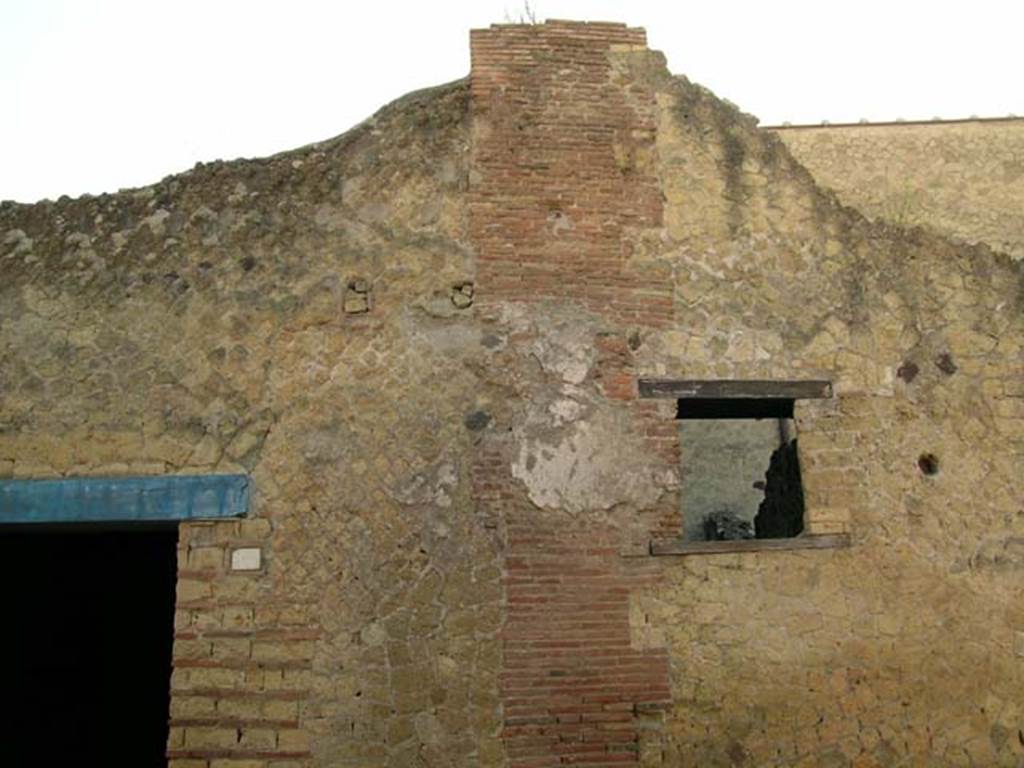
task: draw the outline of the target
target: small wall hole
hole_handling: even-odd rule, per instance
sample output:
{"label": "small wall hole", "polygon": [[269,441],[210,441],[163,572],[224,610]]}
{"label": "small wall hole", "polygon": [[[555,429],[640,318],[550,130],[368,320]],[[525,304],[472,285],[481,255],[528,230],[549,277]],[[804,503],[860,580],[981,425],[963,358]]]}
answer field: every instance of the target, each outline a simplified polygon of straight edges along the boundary
{"label": "small wall hole", "polygon": [[938,457],[931,453],[923,453],[918,460],[918,466],[922,473],[927,476],[933,476],[938,474],[939,470],[939,461]]}

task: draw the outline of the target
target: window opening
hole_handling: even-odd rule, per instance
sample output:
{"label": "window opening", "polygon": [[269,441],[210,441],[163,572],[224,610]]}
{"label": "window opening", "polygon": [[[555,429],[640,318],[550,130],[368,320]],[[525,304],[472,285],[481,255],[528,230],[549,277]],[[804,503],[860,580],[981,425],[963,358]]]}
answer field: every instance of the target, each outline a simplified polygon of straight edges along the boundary
{"label": "window opening", "polygon": [[682,470],[680,502],[683,522],[683,539],[687,541],[714,541],[794,537],[803,531],[804,501],[800,477],[792,399],[784,398],[679,398],[678,403]]}

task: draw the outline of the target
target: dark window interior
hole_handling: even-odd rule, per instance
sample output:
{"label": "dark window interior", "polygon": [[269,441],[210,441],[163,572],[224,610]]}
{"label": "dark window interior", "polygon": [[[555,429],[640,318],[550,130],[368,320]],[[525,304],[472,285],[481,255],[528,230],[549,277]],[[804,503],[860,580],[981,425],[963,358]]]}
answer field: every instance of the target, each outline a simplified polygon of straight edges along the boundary
{"label": "dark window interior", "polygon": [[794,403],[793,399],[771,398],[695,398],[693,399],[678,399],[677,404],[677,418],[682,420],[693,419],[760,419],[764,418],[785,419],[793,419]]}
{"label": "dark window interior", "polygon": [[15,766],[165,766],[176,569],[176,525],[126,530],[113,530],[90,526],[62,526],[46,530],[0,529],[0,585],[4,615],[0,655],[4,665],[3,690],[7,713],[0,745],[0,764]]}
{"label": "dark window interior", "polygon": [[696,398],[678,398],[677,415],[680,424],[681,472],[681,508],[684,540],[691,541],[785,538],[797,536],[803,531],[804,504],[794,424],[794,400],[787,398]]}

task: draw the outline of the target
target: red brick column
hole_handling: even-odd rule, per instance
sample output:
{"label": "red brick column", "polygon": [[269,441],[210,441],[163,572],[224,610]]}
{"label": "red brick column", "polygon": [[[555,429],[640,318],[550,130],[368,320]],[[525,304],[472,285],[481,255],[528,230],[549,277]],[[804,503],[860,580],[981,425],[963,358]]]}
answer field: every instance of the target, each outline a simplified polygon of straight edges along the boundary
{"label": "red brick column", "polygon": [[[661,226],[661,189],[651,169],[655,133],[653,93],[629,81],[611,65],[612,48],[645,46],[645,32],[620,25],[552,22],[543,25],[508,25],[473,31],[471,79],[475,162],[470,201],[470,227],[477,254],[477,301],[485,306],[506,302],[569,302],[605,319],[611,330],[597,338],[596,384],[609,400],[633,408],[637,432],[650,444],[652,461],[678,467],[678,440],[674,422],[655,404],[636,401],[635,372],[627,339],[629,329],[665,327],[672,319],[672,277],[650,262],[639,268],[631,265],[636,233]],[[670,699],[668,657],[663,651],[632,648],[629,621],[630,595],[654,577],[652,564],[622,557],[623,531],[615,522],[584,514],[578,520],[557,511],[536,509],[509,473],[513,447],[509,438],[496,438],[477,459],[474,475],[478,502],[500,523],[506,538],[505,584],[507,605],[502,682],[505,751],[513,768],[567,765],[593,766],[638,763],[643,711],[665,706]],[[642,511],[654,536],[679,524],[674,498],[662,509]]]}
{"label": "red brick column", "polygon": [[628,262],[633,253],[628,230],[660,226],[663,200],[656,176],[650,171],[655,135],[654,96],[637,85],[618,82],[608,59],[613,46],[646,46],[645,31],[616,24],[549,23],[542,25],[499,26],[471,32],[472,58],[471,88],[474,123],[475,176],[471,191],[471,233],[478,252],[478,282],[484,289],[481,301],[554,298],[577,300],[596,312],[625,323],[662,327],[671,320],[672,298],[670,275],[656,269],[631,270]]}

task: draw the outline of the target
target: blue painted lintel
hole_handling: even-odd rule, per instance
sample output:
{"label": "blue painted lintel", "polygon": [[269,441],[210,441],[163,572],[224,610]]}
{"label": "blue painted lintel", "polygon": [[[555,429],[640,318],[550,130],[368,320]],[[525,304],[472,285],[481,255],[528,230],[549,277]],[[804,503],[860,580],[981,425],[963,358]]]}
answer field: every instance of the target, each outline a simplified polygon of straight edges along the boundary
{"label": "blue painted lintel", "polygon": [[0,480],[0,524],[162,521],[213,519],[245,516],[249,508],[249,478],[244,475],[206,475],[202,476],[88,477],[42,480]]}

